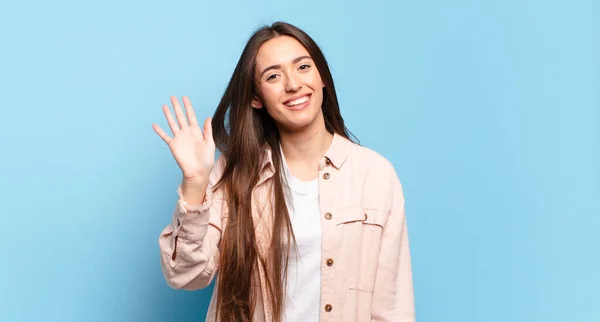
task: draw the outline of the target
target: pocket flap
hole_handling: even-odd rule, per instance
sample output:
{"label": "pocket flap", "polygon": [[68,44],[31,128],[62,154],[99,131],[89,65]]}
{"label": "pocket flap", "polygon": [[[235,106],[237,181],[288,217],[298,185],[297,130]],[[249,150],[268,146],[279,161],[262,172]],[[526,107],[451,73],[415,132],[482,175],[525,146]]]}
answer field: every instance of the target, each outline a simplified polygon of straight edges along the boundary
{"label": "pocket flap", "polygon": [[382,227],[384,227],[387,221],[388,217],[387,213],[383,211],[375,209],[364,209],[365,217],[364,222],[370,224],[378,225]]}
{"label": "pocket flap", "polygon": [[368,217],[365,213],[362,207],[356,206],[357,207],[352,207],[339,209],[336,213],[333,213],[333,217],[337,225],[349,223],[359,221],[365,221]]}

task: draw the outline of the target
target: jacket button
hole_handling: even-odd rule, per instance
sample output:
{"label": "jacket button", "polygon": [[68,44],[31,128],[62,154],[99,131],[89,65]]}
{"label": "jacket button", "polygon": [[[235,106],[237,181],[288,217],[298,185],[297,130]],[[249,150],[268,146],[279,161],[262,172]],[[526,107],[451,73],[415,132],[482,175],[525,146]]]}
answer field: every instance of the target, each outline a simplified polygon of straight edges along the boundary
{"label": "jacket button", "polygon": [[325,219],[330,220],[332,218],[332,214],[328,212],[326,213],[325,214]]}
{"label": "jacket button", "polygon": [[330,178],[330,174],[328,173],[324,173],[323,176],[324,179],[327,180]]}
{"label": "jacket button", "polygon": [[325,162],[328,166],[331,162],[330,159],[326,157],[325,160]]}
{"label": "jacket button", "polygon": [[326,265],[329,266],[333,266],[334,262],[335,261],[331,258],[328,258],[326,261]]}
{"label": "jacket button", "polygon": [[327,312],[331,312],[332,310],[332,305],[330,304],[326,304],[324,308],[325,311]]}

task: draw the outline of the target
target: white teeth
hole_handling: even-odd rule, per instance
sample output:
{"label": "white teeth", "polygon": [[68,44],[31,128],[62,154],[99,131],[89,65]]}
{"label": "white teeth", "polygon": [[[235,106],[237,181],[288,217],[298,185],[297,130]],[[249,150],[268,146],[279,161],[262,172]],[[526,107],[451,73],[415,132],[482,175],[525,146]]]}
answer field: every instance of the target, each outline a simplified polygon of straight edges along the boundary
{"label": "white teeth", "polygon": [[308,102],[308,96],[305,96],[296,100],[294,100],[285,104],[285,105],[289,106],[293,106],[301,104],[306,102],[307,100]]}

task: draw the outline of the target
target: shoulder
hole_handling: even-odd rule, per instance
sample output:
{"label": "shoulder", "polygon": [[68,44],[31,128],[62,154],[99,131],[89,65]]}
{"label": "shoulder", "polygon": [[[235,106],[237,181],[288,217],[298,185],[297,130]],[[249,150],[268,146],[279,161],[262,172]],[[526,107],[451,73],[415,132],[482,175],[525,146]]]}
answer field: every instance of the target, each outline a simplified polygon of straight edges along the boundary
{"label": "shoulder", "polygon": [[365,207],[370,208],[384,210],[389,212],[395,203],[395,199],[404,200],[402,185],[394,164],[387,158],[378,152],[370,148],[353,143],[349,156],[349,164],[353,164],[350,168],[352,173],[351,176],[358,182],[363,194],[363,202]]}
{"label": "shoulder", "polygon": [[349,158],[353,159],[353,162],[364,171],[364,173],[370,176],[385,176],[389,178],[390,175],[396,176],[396,169],[392,162],[387,158],[378,152],[371,148],[352,143],[352,149],[351,147]]}

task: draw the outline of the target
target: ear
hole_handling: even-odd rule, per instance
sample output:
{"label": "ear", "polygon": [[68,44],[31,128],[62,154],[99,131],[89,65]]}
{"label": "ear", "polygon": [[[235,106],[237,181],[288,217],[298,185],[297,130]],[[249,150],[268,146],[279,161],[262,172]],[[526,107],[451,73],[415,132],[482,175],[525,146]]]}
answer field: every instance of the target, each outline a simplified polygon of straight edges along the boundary
{"label": "ear", "polygon": [[263,105],[261,101],[255,96],[254,97],[252,100],[252,104],[251,104],[253,108],[259,109],[263,107]]}

